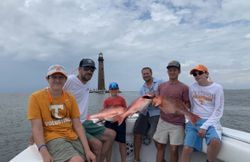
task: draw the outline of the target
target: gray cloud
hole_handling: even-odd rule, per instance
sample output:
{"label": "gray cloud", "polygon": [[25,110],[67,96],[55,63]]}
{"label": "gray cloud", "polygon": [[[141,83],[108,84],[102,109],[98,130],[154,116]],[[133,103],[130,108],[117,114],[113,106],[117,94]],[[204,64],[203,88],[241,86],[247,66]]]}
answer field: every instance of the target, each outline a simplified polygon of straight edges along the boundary
{"label": "gray cloud", "polygon": [[[113,81],[119,82],[122,90],[138,90],[143,82],[140,75],[140,71],[143,66],[149,66],[153,67],[155,78],[167,79],[165,66],[168,62],[174,59],[179,60],[183,67],[180,79],[188,84],[194,81],[192,77],[188,75],[189,70],[198,63],[202,63],[208,66],[213,80],[219,82],[226,88],[249,88],[249,73],[250,27],[250,11],[248,7],[250,3],[246,0],[228,1],[217,0],[205,1],[194,0],[190,1],[179,0],[153,1],[144,0],[138,1],[123,1],[99,0],[95,1],[63,0],[28,0],[24,1],[8,0],[0,3],[0,72],[5,76],[0,82],[0,92],[32,91],[47,85],[43,77],[49,65],[57,63],[62,64],[71,72],[75,70],[81,58],[88,57],[97,60],[99,51],[104,53],[105,65],[106,83]],[[96,87],[96,74],[92,82],[92,86]]]}

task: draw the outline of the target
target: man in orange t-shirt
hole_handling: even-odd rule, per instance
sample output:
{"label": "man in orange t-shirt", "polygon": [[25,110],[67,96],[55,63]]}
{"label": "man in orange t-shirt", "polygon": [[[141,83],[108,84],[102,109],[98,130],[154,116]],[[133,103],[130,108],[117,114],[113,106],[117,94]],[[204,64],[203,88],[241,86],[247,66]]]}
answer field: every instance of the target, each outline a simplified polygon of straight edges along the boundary
{"label": "man in orange t-shirt", "polygon": [[43,159],[44,162],[59,161],[82,162],[85,160],[95,162],[95,155],[91,152],[83,129],[80,120],[80,115],[77,104],[73,95],[67,92],[62,89],[66,81],[67,77],[66,73],[64,69],[61,65],[52,65],[48,70],[46,78],[48,82],[48,87],[44,89],[35,92],[29,97],[28,111],[27,115],[29,120],[31,121],[33,138]]}

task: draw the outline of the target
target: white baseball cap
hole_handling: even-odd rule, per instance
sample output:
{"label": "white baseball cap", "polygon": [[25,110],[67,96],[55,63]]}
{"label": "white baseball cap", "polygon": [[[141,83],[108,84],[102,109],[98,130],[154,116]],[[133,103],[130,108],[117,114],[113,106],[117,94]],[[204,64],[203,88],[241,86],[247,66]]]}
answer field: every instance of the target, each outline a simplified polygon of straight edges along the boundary
{"label": "white baseball cap", "polygon": [[48,68],[47,77],[56,73],[59,73],[63,75],[67,78],[67,74],[64,67],[61,65],[55,64],[57,65],[52,65]]}

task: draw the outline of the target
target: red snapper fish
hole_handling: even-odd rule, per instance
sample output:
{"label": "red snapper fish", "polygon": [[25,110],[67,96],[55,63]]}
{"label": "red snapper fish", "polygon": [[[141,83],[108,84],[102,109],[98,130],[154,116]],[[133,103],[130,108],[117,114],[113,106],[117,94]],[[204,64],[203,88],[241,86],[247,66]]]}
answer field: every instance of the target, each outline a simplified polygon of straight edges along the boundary
{"label": "red snapper fish", "polygon": [[200,119],[200,117],[196,115],[189,111],[188,110],[187,106],[180,100],[169,97],[155,96],[152,101],[152,104],[155,106],[159,106],[159,107],[164,113],[168,113],[181,114],[185,115],[188,119],[193,125]]}
{"label": "red snapper fish", "polygon": [[103,109],[98,113],[90,115],[87,116],[87,120],[91,120],[95,123],[99,122],[100,121],[106,120],[107,121],[111,121],[115,122],[114,118],[118,115],[119,115],[123,114],[126,110],[127,109],[121,106],[111,106],[111,107]]}
{"label": "red snapper fish", "polygon": [[146,94],[146,95],[139,97],[131,103],[126,112],[122,114],[115,117],[115,121],[118,121],[119,126],[122,122],[123,122],[125,118],[135,113],[141,111],[139,112],[143,112],[149,105],[150,104],[152,103],[152,100],[154,96],[149,94]]}

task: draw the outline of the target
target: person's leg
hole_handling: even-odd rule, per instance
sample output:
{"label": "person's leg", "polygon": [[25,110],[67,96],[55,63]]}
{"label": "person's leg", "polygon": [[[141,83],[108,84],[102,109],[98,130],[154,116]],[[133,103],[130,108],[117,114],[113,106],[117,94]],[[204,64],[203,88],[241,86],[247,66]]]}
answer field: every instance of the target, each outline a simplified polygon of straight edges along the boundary
{"label": "person's leg", "polygon": [[190,162],[191,158],[191,155],[193,151],[193,148],[186,146],[184,146],[182,151],[181,158],[181,162]]}
{"label": "person's leg", "polygon": [[181,156],[181,162],[190,162],[191,160],[191,155],[194,149],[201,151],[202,147],[202,145],[203,139],[201,138],[197,135],[198,131],[197,128],[199,128],[202,123],[197,123],[199,124],[198,126],[194,126],[189,122],[187,122],[185,128],[185,134],[184,145]]}
{"label": "person's leg", "polygon": [[121,162],[126,162],[126,144],[124,143],[118,142],[119,146],[119,149],[121,157]]}
{"label": "person's leg", "polygon": [[89,139],[88,140],[88,141],[90,148],[96,156],[96,161],[99,162],[100,162],[101,153],[102,147],[102,142],[98,139],[94,137],[93,137]]}
{"label": "person's leg", "polygon": [[139,161],[140,159],[140,153],[142,141],[142,136],[139,134],[134,134],[134,160],[135,160]]}
{"label": "person's leg", "polygon": [[[103,162],[105,157],[110,149],[116,135],[116,133],[114,130],[107,128],[103,127],[105,126],[100,126],[96,124],[91,121],[86,120],[85,122],[84,120],[83,126],[85,129],[86,135],[90,144],[90,145],[94,151],[92,152],[96,152],[98,156],[98,161],[96,162]],[[100,140],[102,145],[100,148],[100,142],[99,142]],[[101,148],[101,152],[100,150]]]}
{"label": "person's leg", "polygon": [[170,145],[170,162],[178,162],[178,147],[179,149],[178,145]]}
{"label": "person's leg", "polygon": [[79,139],[75,140],[69,140],[62,138],[59,138],[52,140],[47,143],[47,147],[49,152],[55,161],[68,161],[72,160],[71,162],[75,161],[76,162],[84,162],[82,161],[86,160],[85,153],[82,144]]}
{"label": "person's leg", "polygon": [[[105,127],[113,130],[116,132],[116,137],[117,139],[117,135],[118,135],[116,130],[117,124],[118,123],[114,123],[107,121],[106,121],[104,125]],[[107,151],[106,156],[106,162],[111,162],[112,156],[112,147],[113,143],[112,143],[109,150]]]}
{"label": "person's leg", "polygon": [[170,162],[178,162],[179,158],[179,154],[178,149],[180,145],[183,145],[184,137],[184,129],[183,125],[177,125],[166,122],[170,133],[169,132],[170,144]]}
{"label": "person's leg", "polygon": [[218,154],[220,150],[221,146],[221,141],[218,139],[212,139],[210,142],[210,143],[207,148],[207,158],[209,162],[215,162]]}
{"label": "person's leg", "polygon": [[109,150],[110,150],[113,143],[114,139],[116,135],[116,132],[114,130],[107,128],[106,128],[103,133],[103,134],[100,139],[103,143],[102,147],[100,160],[101,162],[105,160],[104,159]]}
{"label": "person's leg", "polygon": [[139,116],[136,121],[134,127],[134,160],[136,161],[140,161],[140,153],[142,141],[142,136],[145,135],[146,135],[148,127],[147,117],[141,114],[139,114]]}
{"label": "person's leg", "polygon": [[210,162],[215,162],[216,159],[221,147],[221,135],[222,133],[221,128],[220,126],[216,126],[216,129],[214,126],[210,126],[207,131],[205,136],[208,147],[207,148],[207,160]]}
{"label": "person's leg", "polygon": [[76,156],[72,157],[69,161],[68,159],[68,162],[84,162],[84,161],[81,156]]}
{"label": "person's leg", "polygon": [[112,144],[111,147],[108,151],[105,158],[106,160],[106,162],[111,162],[112,156]]}
{"label": "person's leg", "polygon": [[155,141],[155,145],[157,149],[156,160],[156,162],[163,162],[164,160],[165,150],[166,144],[162,144]]}
{"label": "person's leg", "polygon": [[162,162],[164,161],[165,149],[166,145],[168,142],[169,133],[169,129],[168,129],[165,121],[160,118],[157,126],[156,131],[153,137],[157,151],[156,158],[156,162]]}
{"label": "person's leg", "polygon": [[[156,130],[157,125],[159,120],[159,115],[156,116],[148,117],[147,122],[148,128],[145,136],[143,137],[142,138],[143,141],[142,142],[143,144],[148,145],[151,143],[152,139],[153,136]],[[146,139],[143,139],[144,138]]]}

